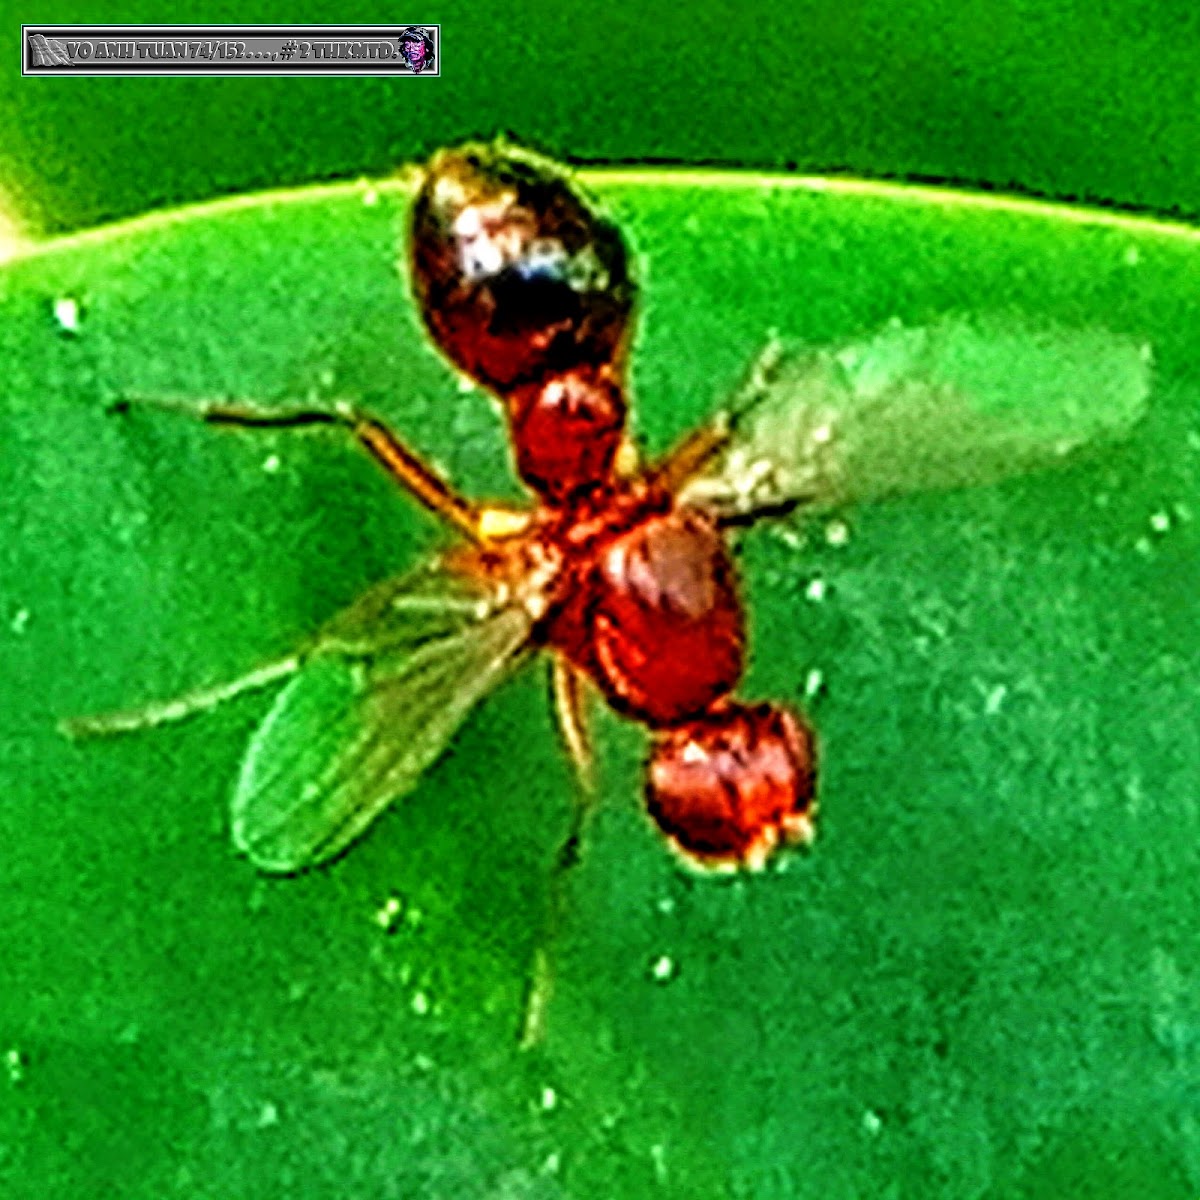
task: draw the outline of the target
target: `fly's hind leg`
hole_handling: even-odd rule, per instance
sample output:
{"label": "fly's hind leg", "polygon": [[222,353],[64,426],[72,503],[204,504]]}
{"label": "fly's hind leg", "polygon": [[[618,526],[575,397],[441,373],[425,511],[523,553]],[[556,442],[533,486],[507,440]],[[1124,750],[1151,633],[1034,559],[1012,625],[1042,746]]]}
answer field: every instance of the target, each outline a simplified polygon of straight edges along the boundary
{"label": "fly's hind leg", "polygon": [[553,948],[559,934],[566,908],[566,886],[571,872],[579,864],[588,820],[594,807],[594,757],[587,722],[585,678],[565,657],[555,654],[551,669],[552,696],[561,735],[574,767],[576,786],[571,822],[556,854],[542,926],[535,949],[528,979],[519,1041],[521,1049],[528,1049],[540,1042],[544,1034],[545,1016],[553,985]]}
{"label": "fly's hind leg", "polygon": [[406,446],[382,421],[361,412],[346,402],[337,402],[329,408],[262,408],[247,403],[218,400],[194,400],[128,394],[111,407],[113,411],[125,411],[134,403],[191,414],[211,423],[249,428],[299,428],[334,425],[347,429],[384,469],[425,507],[476,544],[523,532],[529,522],[526,514],[502,508],[475,505],[460,495],[434,468]]}
{"label": "fly's hind leg", "polygon": [[672,494],[680,490],[684,484],[703,469],[728,443],[739,418],[758,404],[769,394],[784,358],[783,345],[773,331],[763,348],[751,364],[736,392],[715,416],[676,444],[650,471],[650,476]]}

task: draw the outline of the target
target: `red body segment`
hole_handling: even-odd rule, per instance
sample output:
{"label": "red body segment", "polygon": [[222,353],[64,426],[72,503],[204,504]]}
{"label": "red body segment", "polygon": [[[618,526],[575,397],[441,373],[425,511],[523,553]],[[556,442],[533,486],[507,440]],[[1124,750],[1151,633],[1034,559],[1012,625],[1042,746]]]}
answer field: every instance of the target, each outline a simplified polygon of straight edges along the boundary
{"label": "red body segment", "polygon": [[620,232],[588,206],[558,169],[528,152],[499,144],[444,151],[434,158],[414,206],[412,254],[414,286],[426,325],[449,359],[499,396],[506,408],[518,472],[541,500],[526,541],[533,560],[557,564],[547,612],[539,624],[541,640],[587,673],[615,708],[659,731],[647,777],[650,812],[670,838],[704,862],[752,863],[778,842],[793,840],[812,809],[812,737],[798,718],[778,708],[740,706],[729,701],[744,667],[744,621],[733,563],[717,520],[702,510],[682,508],[652,473],[633,480],[617,475],[614,464],[626,427],[624,362],[635,292]]}
{"label": "red body segment", "polygon": [[812,831],[815,752],[811,732],[789,711],[770,705],[730,705],[656,740],[649,767],[647,795],[650,812],[665,833],[685,851],[703,861],[735,861],[758,866],[778,844],[810,840]]}
{"label": "red body segment", "polygon": [[537,385],[528,385],[513,392],[509,408],[518,473],[527,484],[549,501],[559,505],[611,475],[614,459],[624,433],[626,402],[618,379],[608,367],[581,367]]}
{"label": "red body segment", "polygon": [[431,162],[427,179],[414,204],[412,251],[414,287],[429,332],[453,362],[506,401],[518,451],[516,463],[524,481],[542,497],[555,503],[607,476],[625,421],[621,376],[635,291],[619,229],[590,210],[562,175],[536,156],[504,146],[478,146],[440,152]]}
{"label": "red body segment", "polygon": [[744,624],[733,564],[719,530],[703,512],[675,507],[670,496],[654,488],[635,483],[600,492],[558,514],[542,534],[566,564],[557,594],[559,598],[545,624],[544,640],[589,673],[615,708],[653,727],[673,726],[705,711],[735,687],[743,667]]}
{"label": "red body segment", "polygon": [[713,523],[695,510],[675,510],[648,518],[606,544],[597,555],[597,593],[591,632],[599,683],[614,706],[655,727],[675,725],[700,715],[735,688],[743,669],[744,623],[732,565],[724,541]]}
{"label": "red body segment", "polygon": [[440,347],[460,368],[502,395],[522,383],[536,382],[585,362],[616,362],[625,343],[635,292],[620,231],[588,208],[561,174],[537,157],[512,147],[482,145],[443,151],[435,155],[414,206],[412,250],[415,288],[425,321]]}

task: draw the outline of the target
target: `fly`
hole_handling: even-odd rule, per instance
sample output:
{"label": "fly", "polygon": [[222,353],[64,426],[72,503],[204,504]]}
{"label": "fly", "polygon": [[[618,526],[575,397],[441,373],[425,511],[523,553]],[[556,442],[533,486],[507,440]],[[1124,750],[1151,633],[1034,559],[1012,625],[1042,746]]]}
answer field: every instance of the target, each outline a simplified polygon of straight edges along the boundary
{"label": "fly", "polygon": [[[264,872],[295,873],[339,855],[442,754],[471,710],[531,655],[549,655],[557,722],[583,785],[554,883],[577,858],[589,805],[593,767],[585,697],[590,688],[650,732],[645,798],[650,816],[680,855],[706,869],[760,868],[779,847],[813,839],[818,759],[813,729],[797,707],[736,696],[747,658],[742,591],[728,543],[732,528],[800,507],[813,510],[920,489],[972,485],[1049,465],[1095,439],[1124,432],[1140,416],[1148,390],[1148,358],[1133,343],[1102,330],[1030,325],[1015,318],[948,315],[915,329],[895,324],[846,345],[791,353],[772,341],[728,404],[660,460],[644,463],[627,431],[627,360],[638,289],[621,232],[558,166],[526,150],[500,142],[441,151],[430,161],[413,207],[410,255],[413,288],[425,325],[446,358],[499,398],[506,415],[515,467],[535,502],[521,510],[480,505],[461,495],[380,421],[351,407],[264,409],[238,404],[160,401],[220,425],[283,427],[333,426],[347,432],[407,491],[459,535],[453,548],[402,578],[379,584],[291,655],[226,684],[134,710],[65,721],[71,737],[124,733],[188,717],[249,690],[288,680],[246,750],[231,802],[235,845]],[[527,1041],[540,1027],[548,968],[539,949],[526,1024]]]}

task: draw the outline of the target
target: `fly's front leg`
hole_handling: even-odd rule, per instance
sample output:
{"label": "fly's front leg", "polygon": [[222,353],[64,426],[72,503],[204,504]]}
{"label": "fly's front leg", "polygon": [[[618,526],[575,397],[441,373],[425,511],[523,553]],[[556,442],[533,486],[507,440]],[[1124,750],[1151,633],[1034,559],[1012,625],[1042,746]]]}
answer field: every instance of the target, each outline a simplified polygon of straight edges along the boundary
{"label": "fly's front leg", "polygon": [[551,688],[555,714],[564,744],[572,760],[583,796],[590,796],[594,789],[594,759],[586,707],[586,678],[565,656],[554,654],[551,667]]}
{"label": "fly's front leg", "polygon": [[551,671],[552,695],[561,734],[574,766],[577,783],[571,822],[556,855],[544,917],[529,974],[519,1042],[523,1050],[539,1043],[544,1035],[544,1022],[553,984],[553,951],[566,911],[566,885],[571,872],[580,862],[587,822],[594,807],[594,758],[587,722],[585,686],[586,678],[562,655],[554,655]]}
{"label": "fly's front leg", "polygon": [[248,428],[301,428],[332,425],[347,429],[384,469],[425,507],[477,545],[525,531],[529,519],[526,514],[503,508],[476,505],[464,498],[447,483],[434,468],[404,444],[384,423],[341,401],[328,409],[297,408],[277,410],[260,408],[240,402],[193,400],[127,395],[113,406],[114,411],[125,411],[134,403],[195,415],[210,423]]}

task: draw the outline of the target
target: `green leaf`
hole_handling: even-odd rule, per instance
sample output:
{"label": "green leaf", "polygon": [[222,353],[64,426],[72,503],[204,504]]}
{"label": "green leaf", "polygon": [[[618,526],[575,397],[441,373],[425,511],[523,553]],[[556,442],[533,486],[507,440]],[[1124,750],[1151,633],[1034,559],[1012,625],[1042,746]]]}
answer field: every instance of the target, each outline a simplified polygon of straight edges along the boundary
{"label": "green leaf", "polygon": [[474,496],[516,496],[501,426],[485,398],[462,390],[425,339],[396,266],[408,195],[400,185],[340,187],[235,199],[65,239],[0,272],[4,537],[0,542],[0,835],[6,848],[0,925],[0,1179],[15,1194],[533,1196],[1127,1195],[1186,1196],[1200,1188],[1197,807],[1198,461],[1195,233],[1149,222],[919,189],[729,175],[624,173],[592,178],[636,248],[644,298],[632,363],[639,431],[651,453],[663,450],[729,396],[772,330],[814,346],[842,345],[887,325],[927,328],[948,313],[1083,329],[1154,349],[1150,405],[1127,437],[1060,471],[845,511],[804,537],[786,523],[751,530],[740,550],[753,647],[744,694],[805,704],[821,738],[821,830],[813,850],[764,875],[719,882],[682,875],[640,809],[642,731],[598,713],[601,804],[569,892],[544,1045],[520,1055],[513,1038],[557,844],[570,823],[571,777],[551,727],[540,672],[523,672],[466,720],[447,753],[349,855],[297,879],[264,879],[231,848],[227,814],[241,759],[273,700],[246,696],[194,721],[104,743],[68,744],[55,722],[225,681],[294,651],[368,587],[423,560],[444,537],[338,432],[216,430],[161,411],[108,412],[124,392],[273,400],[349,398],[379,414]]}

